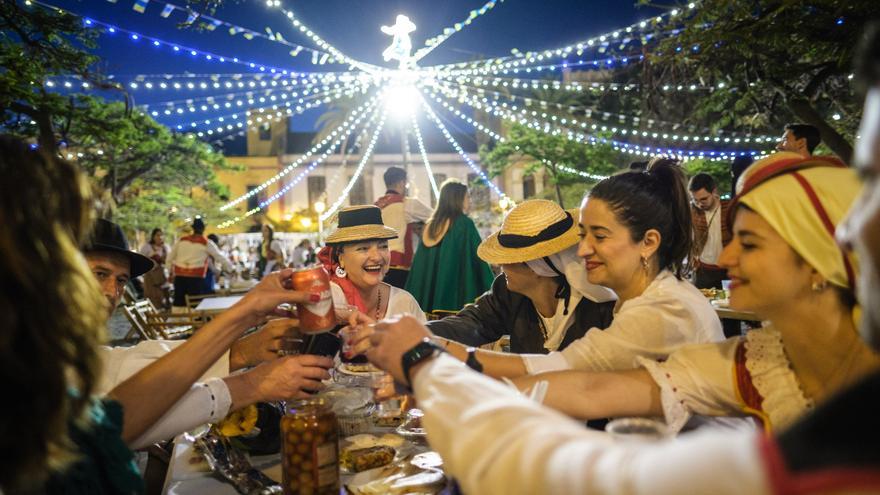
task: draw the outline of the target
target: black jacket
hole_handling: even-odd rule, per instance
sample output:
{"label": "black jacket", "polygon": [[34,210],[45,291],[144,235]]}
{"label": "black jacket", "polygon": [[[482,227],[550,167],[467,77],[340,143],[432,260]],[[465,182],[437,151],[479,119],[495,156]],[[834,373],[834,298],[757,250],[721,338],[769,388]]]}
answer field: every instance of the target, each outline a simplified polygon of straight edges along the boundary
{"label": "black jacket", "polygon": [[[504,274],[497,276],[491,288],[473,303],[468,305],[455,315],[440,320],[428,322],[429,329],[436,335],[470,346],[479,346],[497,341],[504,335],[510,335],[510,351],[514,353],[547,353],[537,311],[529,298],[508,289]],[[605,329],[611,323],[614,302],[598,303],[583,298],[576,308],[568,308],[575,313],[575,321],[568,329],[558,349],[563,349],[575,340],[580,338],[591,328]]]}

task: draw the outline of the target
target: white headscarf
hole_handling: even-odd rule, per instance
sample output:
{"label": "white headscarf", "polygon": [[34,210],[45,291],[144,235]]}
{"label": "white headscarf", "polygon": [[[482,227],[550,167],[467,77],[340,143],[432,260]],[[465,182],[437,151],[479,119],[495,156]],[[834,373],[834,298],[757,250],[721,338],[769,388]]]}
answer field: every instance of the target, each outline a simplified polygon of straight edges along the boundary
{"label": "white headscarf", "polygon": [[560,273],[565,275],[566,280],[570,286],[572,291],[591,301],[599,303],[617,300],[617,296],[611,289],[591,283],[587,280],[587,274],[583,260],[577,254],[577,244],[547,257],[554,267],[549,266],[543,257],[525,262],[537,275],[545,277],[557,277]]}

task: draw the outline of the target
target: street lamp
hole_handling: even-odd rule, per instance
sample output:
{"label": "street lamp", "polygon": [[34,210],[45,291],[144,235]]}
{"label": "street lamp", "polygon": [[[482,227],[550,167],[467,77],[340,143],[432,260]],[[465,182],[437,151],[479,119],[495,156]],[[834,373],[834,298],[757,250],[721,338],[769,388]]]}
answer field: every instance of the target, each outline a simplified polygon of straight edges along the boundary
{"label": "street lamp", "polygon": [[323,201],[319,200],[314,203],[313,207],[317,214],[318,221],[317,244],[319,245],[321,244],[323,228],[322,213],[326,210],[326,205]]}

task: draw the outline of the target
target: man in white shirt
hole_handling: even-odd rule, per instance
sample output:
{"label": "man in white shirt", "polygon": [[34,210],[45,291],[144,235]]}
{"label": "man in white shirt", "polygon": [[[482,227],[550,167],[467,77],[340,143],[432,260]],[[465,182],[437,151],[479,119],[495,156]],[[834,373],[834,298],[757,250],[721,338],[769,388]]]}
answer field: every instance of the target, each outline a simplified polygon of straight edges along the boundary
{"label": "man in white shirt", "polygon": [[222,264],[224,269],[230,272],[234,271],[234,266],[222,253],[216,244],[204,236],[205,224],[201,218],[196,218],[192,225],[193,235],[182,237],[173,247],[166,261],[170,269],[174,285],[174,294],[173,307],[184,307],[186,303],[185,295],[199,295],[214,292],[208,289],[205,280],[211,259]]}
{"label": "man in white shirt", "polygon": [[[140,448],[170,437],[204,423],[220,421],[229,412],[277,395],[293,397],[303,392],[300,388],[303,378],[312,372],[311,368],[328,368],[333,365],[330,359],[317,356],[291,356],[277,359],[282,337],[298,325],[297,320],[274,320],[258,331],[235,342],[227,354],[211,367],[195,385],[155,424],[132,444],[132,448]],[[126,284],[133,276],[139,276],[153,268],[154,261],[130,249],[120,226],[106,220],[98,220],[89,243],[83,250],[89,267],[99,284],[111,315],[119,303]],[[185,341],[156,340],[143,342],[130,348],[102,346],[99,355],[103,365],[95,392],[104,395],[117,385],[180,345]],[[229,372],[255,365],[252,370],[230,376]]]}
{"label": "man in white shirt", "polygon": [[385,277],[384,281],[395,287],[404,289],[413,257],[413,224],[427,221],[434,212],[431,208],[415,198],[406,197],[407,174],[405,170],[399,167],[388,167],[383,177],[388,191],[374,203],[382,210],[383,224],[396,230],[400,233],[397,239],[389,239],[389,248],[391,252],[390,268]]}
{"label": "man in white shirt", "polygon": [[733,238],[728,222],[728,202],[720,199],[715,181],[709,174],[700,173],[695,175],[690,179],[688,188],[692,199],[692,215],[694,230],[695,285],[699,288],[721,288],[721,281],[726,278],[726,271],[717,265],[718,259],[723,248]]}

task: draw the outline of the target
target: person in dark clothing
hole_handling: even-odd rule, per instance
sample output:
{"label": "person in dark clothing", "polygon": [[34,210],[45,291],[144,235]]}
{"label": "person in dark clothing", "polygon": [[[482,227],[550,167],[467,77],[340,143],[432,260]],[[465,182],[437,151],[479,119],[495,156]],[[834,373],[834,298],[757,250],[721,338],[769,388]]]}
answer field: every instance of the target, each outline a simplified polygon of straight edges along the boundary
{"label": "person in dark clothing", "polygon": [[[456,314],[427,324],[434,334],[470,346],[477,346],[495,342],[505,335],[510,335],[510,351],[516,353],[545,353],[562,349],[592,328],[605,329],[611,322],[615,295],[611,290],[588,283],[584,264],[576,255],[577,225],[553,233],[546,230],[559,218],[566,217],[566,212],[555,203],[544,200],[532,200],[520,204],[510,212],[501,231],[489,237],[479,247],[478,254],[484,261],[501,265],[503,273],[495,279],[490,290]],[[547,231],[545,240],[526,246],[509,247],[508,240],[533,231]]]}

